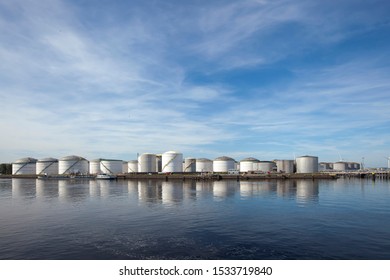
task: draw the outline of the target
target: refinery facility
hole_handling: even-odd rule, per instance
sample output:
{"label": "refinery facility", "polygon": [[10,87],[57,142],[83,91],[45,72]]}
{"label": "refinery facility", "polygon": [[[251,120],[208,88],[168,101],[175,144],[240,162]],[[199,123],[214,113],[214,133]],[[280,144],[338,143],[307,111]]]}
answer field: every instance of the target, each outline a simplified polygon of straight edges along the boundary
{"label": "refinery facility", "polygon": [[245,158],[239,161],[227,156],[218,157],[213,160],[205,158],[194,158],[192,157],[184,158],[182,153],[174,151],[168,151],[161,154],[146,153],[139,155],[137,159],[126,161],[115,159],[105,159],[101,158],[88,161],[88,160],[80,156],[73,155],[63,157],[59,159],[51,158],[36,159],[29,157],[16,160],[12,165],[12,175],[43,175],[47,176],[76,174],[81,175],[90,175],[109,174],[113,175],[124,174],[169,174],[180,173],[189,174],[193,173],[240,174],[290,174],[294,173],[301,174],[338,171],[342,172],[359,170],[361,167],[359,163],[353,162],[345,162],[341,161],[332,163],[326,162],[319,162],[317,156],[302,156],[292,159],[261,160],[251,157]]}

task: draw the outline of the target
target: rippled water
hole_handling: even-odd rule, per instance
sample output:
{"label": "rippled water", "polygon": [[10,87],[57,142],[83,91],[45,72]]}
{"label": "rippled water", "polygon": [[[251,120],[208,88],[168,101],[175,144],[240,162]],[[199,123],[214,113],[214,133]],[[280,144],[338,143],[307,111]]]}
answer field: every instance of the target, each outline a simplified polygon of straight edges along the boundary
{"label": "rippled water", "polygon": [[0,259],[390,259],[390,181],[346,179],[317,181],[307,180],[279,180],[255,182],[249,181],[186,182],[178,181],[96,181],[4,179],[0,181]]}

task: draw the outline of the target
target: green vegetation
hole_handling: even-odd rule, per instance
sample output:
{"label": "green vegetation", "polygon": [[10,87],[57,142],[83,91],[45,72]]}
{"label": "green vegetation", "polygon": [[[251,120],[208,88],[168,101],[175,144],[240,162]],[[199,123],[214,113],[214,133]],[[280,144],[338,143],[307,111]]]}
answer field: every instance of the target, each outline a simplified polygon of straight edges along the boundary
{"label": "green vegetation", "polygon": [[0,174],[2,174],[11,175],[12,173],[12,164],[2,163],[4,164],[0,164]]}

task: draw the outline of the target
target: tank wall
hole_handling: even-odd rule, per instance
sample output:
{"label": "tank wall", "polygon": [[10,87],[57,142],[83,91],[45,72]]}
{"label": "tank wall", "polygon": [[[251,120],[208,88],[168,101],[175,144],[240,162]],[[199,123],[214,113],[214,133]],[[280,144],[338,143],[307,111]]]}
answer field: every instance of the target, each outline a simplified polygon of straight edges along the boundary
{"label": "tank wall", "polygon": [[162,172],[183,172],[183,163],[182,165],[183,159],[183,155],[180,153],[164,153],[162,156]]}
{"label": "tank wall", "polygon": [[12,166],[12,174],[15,175],[29,175],[36,174],[36,163],[13,163]]}
{"label": "tank wall", "polygon": [[82,160],[78,161],[74,160],[62,161],[60,159],[59,164],[59,174],[67,174],[78,173],[85,174],[89,173],[89,162],[85,160]]}
{"label": "tank wall", "polygon": [[348,170],[348,163],[342,162],[335,162],[333,165],[333,170],[338,171],[344,171]]}
{"label": "tank wall", "polygon": [[260,171],[265,172],[269,172],[273,171],[274,166],[275,168],[275,163],[271,162],[260,162],[258,163],[257,164],[257,170]]}
{"label": "tank wall", "polygon": [[127,172],[130,173],[134,173],[138,172],[138,161],[132,161],[127,163],[129,164],[127,165],[128,167]]}
{"label": "tank wall", "polygon": [[223,161],[217,160],[218,161],[213,161],[213,171],[216,172],[228,172],[229,169],[235,169],[236,167],[236,165],[234,161],[230,161],[230,160]]}
{"label": "tank wall", "polygon": [[241,163],[240,161],[239,168],[240,172],[244,172],[255,171],[256,169],[256,164],[258,163],[251,161],[242,161]]}
{"label": "tank wall", "polygon": [[210,161],[196,161],[196,172],[213,172],[213,163],[210,159]]}
{"label": "tank wall", "polygon": [[89,164],[89,169],[90,174],[97,174],[101,173],[100,166],[100,161],[91,161]]}
{"label": "tank wall", "polygon": [[102,173],[113,174],[117,174],[122,173],[122,170],[123,166],[122,161],[108,161],[102,160],[100,163],[100,168],[102,172]]}
{"label": "tank wall", "polygon": [[292,160],[278,160],[276,163],[277,168],[277,172],[294,173],[294,161]]}
{"label": "tank wall", "polygon": [[36,165],[36,174],[43,174],[54,175],[58,174],[59,169],[58,164],[58,162],[37,162]]}
{"label": "tank wall", "polygon": [[318,172],[318,157],[300,157],[296,159],[296,163],[297,173],[314,173]]}
{"label": "tank wall", "polygon": [[196,172],[196,159],[192,158],[188,158],[184,160],[184,163],[183,172],[192,172],[190,173]]}
{"label": "tank wall", "polygon": [[138,157],[138,172],[156,172],[156,155],[152,154],[144,154]]}

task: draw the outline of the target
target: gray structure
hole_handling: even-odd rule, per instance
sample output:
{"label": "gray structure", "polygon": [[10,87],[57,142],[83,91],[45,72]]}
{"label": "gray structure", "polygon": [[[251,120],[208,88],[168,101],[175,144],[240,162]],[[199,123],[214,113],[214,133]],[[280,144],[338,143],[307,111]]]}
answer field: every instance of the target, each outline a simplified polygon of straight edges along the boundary
{"label": "gray structure", "polygon": [[276,160],[277,172],[290,173],[294,173],[294,160]]}
{"label": "gray structure", "polygon": [[318,157],[312,156],[303,156],[296,158],[296,172],[299,173],[317,173],[318,171]]}

